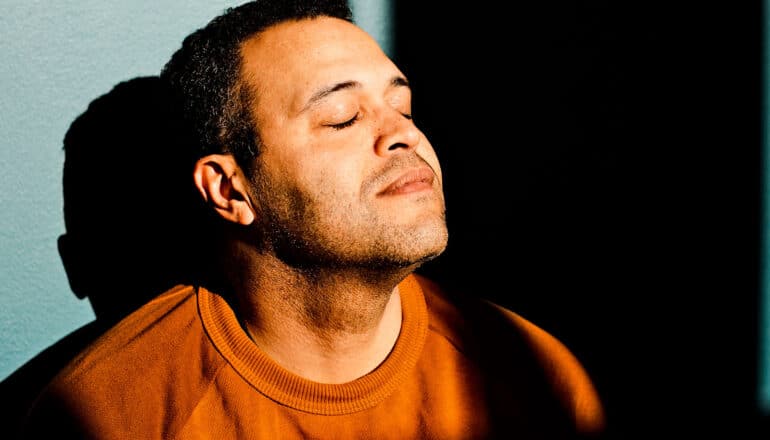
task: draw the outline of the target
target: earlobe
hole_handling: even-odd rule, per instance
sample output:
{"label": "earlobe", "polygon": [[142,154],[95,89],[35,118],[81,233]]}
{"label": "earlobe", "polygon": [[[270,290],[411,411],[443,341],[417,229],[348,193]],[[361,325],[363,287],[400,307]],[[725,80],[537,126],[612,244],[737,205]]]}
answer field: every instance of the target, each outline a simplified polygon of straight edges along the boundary
{"label": "earlobe", "polygon": [[194,170],[194,179],[196,187],[203,198],[221,217],[229,221],[243,225],[250,225],[255,219],[254,210],[247,192],[248,186],[245,176],[232,155],[224,154],[214,154],[203,157],[197,161]]}

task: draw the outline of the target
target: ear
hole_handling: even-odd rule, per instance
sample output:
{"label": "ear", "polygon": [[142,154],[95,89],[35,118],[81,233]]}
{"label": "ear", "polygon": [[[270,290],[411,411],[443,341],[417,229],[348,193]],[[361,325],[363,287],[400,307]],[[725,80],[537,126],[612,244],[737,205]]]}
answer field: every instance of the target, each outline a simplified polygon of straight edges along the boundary
{"label": "ear", "polygon": [[232,155],[226,154],[212,154],[199,159],[196,163],[194,169],[194,179],[196,187],[206,202],[215,209],[220,216],[229,221],[243,225],[250,225],[255,220],[255,212],[248,194],[248,181]]}

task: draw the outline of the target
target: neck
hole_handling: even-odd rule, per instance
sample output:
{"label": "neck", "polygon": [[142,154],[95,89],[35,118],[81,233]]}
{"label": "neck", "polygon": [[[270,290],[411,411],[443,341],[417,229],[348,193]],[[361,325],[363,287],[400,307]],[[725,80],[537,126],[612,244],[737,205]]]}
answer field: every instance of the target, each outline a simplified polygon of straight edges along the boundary
{"label": "neck", "polygon": [[401,324],[401,304],[397,284],[404,275],[375,279],[370,276],[352,271],[315,272],[311,274],[291,269],[274,261],[263,261],[249,265],[248,276],[242,275],[234,279],[251,280],[248,284],[241,283],[234,286],[239,303],[239,313],[245,328],[251,338],[263,351],[284,368],[307,379],[323,383],[345,383],[356,379],[372,371],[387,357],[397,340]]}

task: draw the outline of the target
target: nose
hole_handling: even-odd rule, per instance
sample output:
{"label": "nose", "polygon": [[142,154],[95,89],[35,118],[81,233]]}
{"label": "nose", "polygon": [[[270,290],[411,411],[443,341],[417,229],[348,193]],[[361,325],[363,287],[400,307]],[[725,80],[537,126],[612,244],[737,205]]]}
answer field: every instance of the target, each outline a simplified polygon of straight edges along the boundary
{"label": "nose", "polygon": [[413,122],[410,116],[405,115],[394,109],[390,108],[380,111],[380,122],[378,125],[378,135],[375,144],[375,152],[379,155],[383,156],[395,153],[402,150],[408,150],[415,149],[420,141],[420,132]]}

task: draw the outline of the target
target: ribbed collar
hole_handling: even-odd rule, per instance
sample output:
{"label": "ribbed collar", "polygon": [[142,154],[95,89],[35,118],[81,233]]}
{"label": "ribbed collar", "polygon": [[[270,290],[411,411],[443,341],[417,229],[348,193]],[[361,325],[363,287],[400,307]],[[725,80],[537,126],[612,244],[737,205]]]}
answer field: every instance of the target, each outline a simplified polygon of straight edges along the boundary
{"label": "ribbed collar", "polygon": [[243,330],[229,304],[220,296],[200,287],[197,292],[198,304],[204,328],[218,350],[238,373],[254,387],[269,398],[289,407],[306,412],[324,415],[340,415],[364,410],[376,405],[389,396],[411,372],[418,360],[425,342],[428,326],[428,314],[422,290],[414,276],[410,275],[399,284],[402,310],[402,323],[400,333],[395,345],[388,357],[376,370],[354,381],[342,384],[324,384],[305,379],[285,369],[271,359],[254,344]]}

